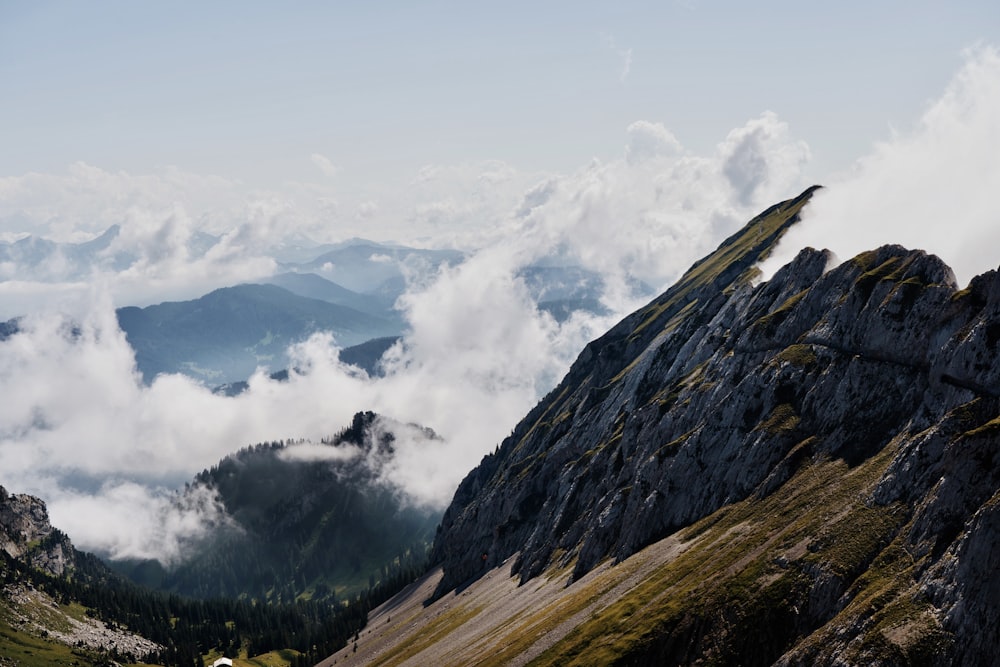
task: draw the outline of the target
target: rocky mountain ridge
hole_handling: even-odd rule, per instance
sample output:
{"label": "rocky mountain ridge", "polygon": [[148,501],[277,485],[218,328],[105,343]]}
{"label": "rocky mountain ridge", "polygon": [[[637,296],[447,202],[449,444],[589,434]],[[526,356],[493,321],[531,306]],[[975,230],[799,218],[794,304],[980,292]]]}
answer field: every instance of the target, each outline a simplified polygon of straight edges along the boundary
{"label": "rocky mountain ridge", "polygon": [[[648,633],[623,642],[608,662],[626,664],[683,664],[704,660],[724,664],[988,664],[1000,637],[1000,593],[994,576],[1000,564],[1000,469],[995,458],[1000,429],[1000,275],[989,271],[959,291],[951,270],[936,257],[897,246],[878,247],[831,268],[830,253],[807,248],[769,281],[754,285],[756,268],[813,195],[813,189],[767,210],[687,272],[675,286],[586,347],[566,377],[461,484],[438,532],[432,559],[444,567],[435,598],[467,584],[508,558],[521,582],[567,567],[576,581],[606,559],[621,562],[655,541],[688,529],[723,540],[710,527],[744,511],[744,519],[727,527],[730,546],[717,548],[717,563],[702,561],[697,600],[675,601]],[[553,664],[564,664],[619,635],[605,630],[552,649]],[[758,539],[762,544],[728,562],[718,554]],[[880,614],[894,609],[891,624]]]}
{"label": "rocky mountain ridge", "polygon": [[[45,503],[39,498],[25,494],[11,494],[0,485],[0,585],[0,665],[20,665],[14,653],[35,654],[34,648],[46,647],[54,642],[70,647],[77,664],[90,664],[93,659],[99,664],[108,664],[107,655],[132,656],[146,655],[163,648],[158,644],[124,629],[89,616],[70,613],[47,591],[37,586],[16,569],[29,567],[55,579],[76,575],[79,555],[66,535],[51,525]],[[49,654],[43,648],[38,653]]]}
{"label": "rocky mountain ridge", "polygon": [[55,576],[60,576],[73,566],[74,553],[73,548],[68,538],[50,524],[46,506],[41,500],[33,496],[22,494],[10,494],[0,485],[0,550],[13,559],[23,561],[27,564]]}

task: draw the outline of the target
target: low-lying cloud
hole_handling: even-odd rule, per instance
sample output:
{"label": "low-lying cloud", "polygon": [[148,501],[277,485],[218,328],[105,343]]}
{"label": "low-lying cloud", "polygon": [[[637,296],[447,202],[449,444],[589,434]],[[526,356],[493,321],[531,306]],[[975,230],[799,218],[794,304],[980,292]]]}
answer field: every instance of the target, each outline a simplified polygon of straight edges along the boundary
{"label": "low-lying cloud", "polygon": [[96,492],[88,494],[62,488],[48,500],[50,515],[57,519],[66,516],[89,516],[94,520],[74,522],[72,537],[76,544],[101,553],[115,560],[130,559],[157,559],[167,567],[184,560],[186,547],[195,545],[211,532],[224,526],[235,527],[215,492],[202,485],[192,485],[181,495],[130,481],[108,481]]}
{"label": "low-lying cloud", "polygon": [[[191,240],[203,214],[191,203],[146,217],[140,208],[128,214],[138,227],[121,237],[139,259],[118,272],[104,266],[85,287],[73,286],[75,308],[50,306],[24,319],[22,332],[0,343],[0,384],[7,399],[0,407],[0,482],[14,491],[37,493],[50,503],[52,519],[82,547],[121,557],[156,556],[168,563],[183,552],[183,543],[223,521],[210,498],[178,509],[170,492],[227,454],[252,443],[276,440],[321,440],[348,425],[355,411],[372,410],[396,422],[432,428],[441,439],[423,438],[421,429],[397,428],[394,457],[383,476],[418,505],[442,507],[461,479],[556,384],[584,345],[650,296],[635,292],[639,280],[658,291],[760,209],[803,188],[796,169],[808,160],[808,150],[774,114],[766,113],[731,133],[711,155],[693,155],[662,125],[646,122],[631,125],[622,155],[608,161],[595,160],[570,174],[525,175],[502,163],[430,168],[404,187],[391,207],[365,194],[365,216],[384,221],[389,216],[470,253],[464,262],[413,278],[398,305],[408,325],[404,340],[385,355],[385,376],[371,377],[338,361],[336,341],[326,333],[316,335],[291,349],[295,369],[286,382],[271,381],[263,369],[251,378],[246,394],[224,398],[184,376],[164,375],[144,387],[113,313],[125,294],[139,299],[145,280],[155,281],[146,297],[180,281],[188,269],[206,286],[244,272],[224,272],[246,261],[245,274],[264,269],[267,244],[317,228],[320,219],[295,224],[319,210],[264,198],[244,206],[240,224],[211,231],[223,240],[205,255],[190,252]],[[607,317],[580,312],[561,322],[539,311],[521,275],[524,268],[539,264],[579,266],[602,276]],[[316,457],[316,450],[297,446],[289,456]],[[29,178],[39,190],[45,177]],[[353,217],[358,207],[340,207]]]}

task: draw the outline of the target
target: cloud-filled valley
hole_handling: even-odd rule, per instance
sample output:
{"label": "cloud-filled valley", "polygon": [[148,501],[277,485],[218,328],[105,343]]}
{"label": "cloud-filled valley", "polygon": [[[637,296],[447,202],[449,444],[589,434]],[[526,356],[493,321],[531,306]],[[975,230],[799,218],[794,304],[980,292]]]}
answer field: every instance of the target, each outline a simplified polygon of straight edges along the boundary
{"label": "cloud-filled valley", "polygon": [[[811,149],[776,113],[765,112],[721,137],[713,152],[695,155],[663,124],[640,120],[625,128],[620,155],[592,161],[569,173],[526,173],[499,162],[429,166],[384,193],[345,193],[336,183],[342,168],[320,153],[303,156],[317,167],[317,183],[290,182],[266,191],[229,179],[168,169],[138,176],[78,162],[62,174],[33,173],[0,179],[0,239],[9,250],[28,230],[66,245],[84,243],[117,224],[121,232],[82,267],[71,263],[60,249],[30,267],[12,251],[0,256],[0,320],[22,314],[20,332],[0,341],[0,483],[12,490],[37,494],[47,501],[53,521],[81,547],[118,557],[178,558],[181,542],[224,520],[211,497],[190,496],[183,507],[175,505],[173,492],[198,472],[246,444],[283,439],[319,440],[348,425],[354,412],[368,410],[434,430],[441,439],[422,438],[420,429],[397,434],[397,458],[385,478],[417,504],[442,507],[462,478],[562,376],[584,345],[651,296],[636,289],[644,283],[656,293],[761,209],[801,191]],[[115,318],[114,308],[197,296],[219,287],[265,278],[281,270],[281,255],[300,254],[353,236],[464,251],[466,259],[434,267],[407,265],[406,289],[396,304],[405,324],[403,339],[383,358],[384,374],[372,377],[337,360],[338,340],[319,332],[289,349],[294,369],[283,383],[258,370],[240,396],[226,397],[183,375],[161,375],[148,385],[141,381],[133,353]],[[912,130],[902,130],[859,160],[854,171],[828,183],[767,269],[772,271],[805,245],[831,248],[842,258],[889,241],[938,252],[962,279],[998,265],[1000,158],[1000,57],[992,48],[978,48]],[[603,315],[580,310],[561,322],[539,309],[523,271],[536,266],[576,266],[601,276]]]}

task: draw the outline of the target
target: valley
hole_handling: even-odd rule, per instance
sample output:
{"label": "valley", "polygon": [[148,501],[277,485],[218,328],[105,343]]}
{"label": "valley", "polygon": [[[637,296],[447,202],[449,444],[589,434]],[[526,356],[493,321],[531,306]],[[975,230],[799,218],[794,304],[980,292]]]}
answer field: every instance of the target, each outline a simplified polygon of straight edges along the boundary
{"label": "valley", "polygon": [[[401,436],[429,448],[441,439],[430,429],[359,412],[345,429],[321,442],[274,442],[245,447],[198,475],[176,499],[213,497],[225,513],[209,539],[187,544],[187,560],[168,569],[153,561],[119,562],[114,567],[136,583],[125,582],[73,548],[47,521],[37,500],[8,533],[5,650],[27,650],[41,639],[58,642],[72,608],[162,643],[129,651],[172,666],[228,654],[252,664],[299,664],[457,665],[827,665],[982,665],[998,635],[998,593],[986,573],[995,570],[1000,473],[994,455],[1000,379],[994,348],[1000,312],[1000,279],[991,271],[958,290],[951,270],[933,255],[886,245],[832,266],[829,253],[807,248],[767,281],[758,281],[758,265],[798,220],[817,188],[768,208],[685,273],[676,284],[586,346],[563,379],[463,481],[443,514],[411,507],[383,477]],[[165,604],[192,636],[148,632],[150,617],[136,618],[136,605]],[[41,625],[23,610],[31,599],[63,610]],[[105,597],[108,586],[133,601],[123,607]],[[266,630],[256,629],[253,609],[267,610]],[[118,650],[98,643],[95,656]],[[86,665],[103,660],[78,653]]]}
{"label": "valley", "polygon": [[1000,2],[813,3],[597,2],[412,3],[78,2],[0,2],[0,634],[0,667],[996,667],[1000,640]]}

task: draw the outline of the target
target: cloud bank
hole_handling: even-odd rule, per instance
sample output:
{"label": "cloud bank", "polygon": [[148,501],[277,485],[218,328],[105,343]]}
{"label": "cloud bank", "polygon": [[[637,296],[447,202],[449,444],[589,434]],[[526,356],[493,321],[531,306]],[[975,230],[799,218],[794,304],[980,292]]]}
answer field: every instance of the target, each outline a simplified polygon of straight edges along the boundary
{"label": "cloud bank", "polygon": [[953,268],[961,285],[965,285],[975,275],[997,267],[1000,260],[1000,156],[1000,54],[995,48],[982,47],[966,52],[966,62],[941,97],[930,104],[912,129],[875,146],[873,153],[858,161],[851,173],[842,176],[817,193],[803,215],[803,221],[786,235],[774,256],[762,267],[769,277],[803,247],[829,248],[843,261],[861,252],[890,242],[935,253]]}
{"label": "cloud bank", "polygon": [[[560,379],[582,347],[649,296],[635,292],[639,280],[658,291],[760,209],[803,188],[797,169],[808,160],[808,149],[775,114],[765,113],[733,131],[708,155],[694,155],[662,124],[643,121],[629,126],[621,156],[591,162],[568,174],[524,174],[501,162],[427,167],[392,198],[364,193],[357,206],[330,205],[337,193],[314,185],[292,184],[278,196],[238,201],[241,188],[228,181],[217,182],[227,207],[198,209],[203,184],[164,186],[157,177],[138,178],[79,167],[59,178],[36,175],[5,181],[0,212],[16,210],[73,239],[78,227],[95,231],[124,220],[117,248],[131,258],[121,266],[98,262],[90,280],[78,283],[20,281],[17,290],[42,284],[73,291],[73,304],[53,302],[27,315],[21,332],[0,343],[0,386],[10,399],[0,406],[0,483],[19,492],[37,493],[49,503],[52,520],[82,547],[119,557],[156,557],[171,563],[186,541],[224,520],[210,497],[177,508],[171,491],[227,454],[253,442],[304,438],[316,441],[345,427],[356,411],[373,410],[397,422],[431,427],[441,440],[419,437],[420,431],[396,433],[397,457],[383,475],[417,504],[442,507],[462,477],[506,436],[522,416]],[[268,247],[292,248],[295,238],[341,221],[347,237],[357,214],[374,221],[392,219],[431,242],[469,248],[468,260],[430,274],[414,274],[398,305],[408,325],[404,341],[385,355],[385,376],[372,378],[337,361],[337,341],[319,333],[290,350],[296,370],[285,383],[270,380],[262,368],[239,398],[220,397],[186,377],[165,375],[144,387],[112,310],[124,297],[157,294],[181,284],[193,288],[269,269]],[[578,312],[561,323],[539,310],[522,275],[526,266],[574,265],[601,275],[607,317]],[[170,195],[117,208],[87,189],[71,192],[81,177],[94,179],[94,193],[106,183],[156,194],[165,186]],[[88,210],[40,208],[46,186],[55,188],[50,202],[93,202]],[[191,249],[204,220],[219,241],[203,254]],[[316,456],[305,447],[295,455]]]}

